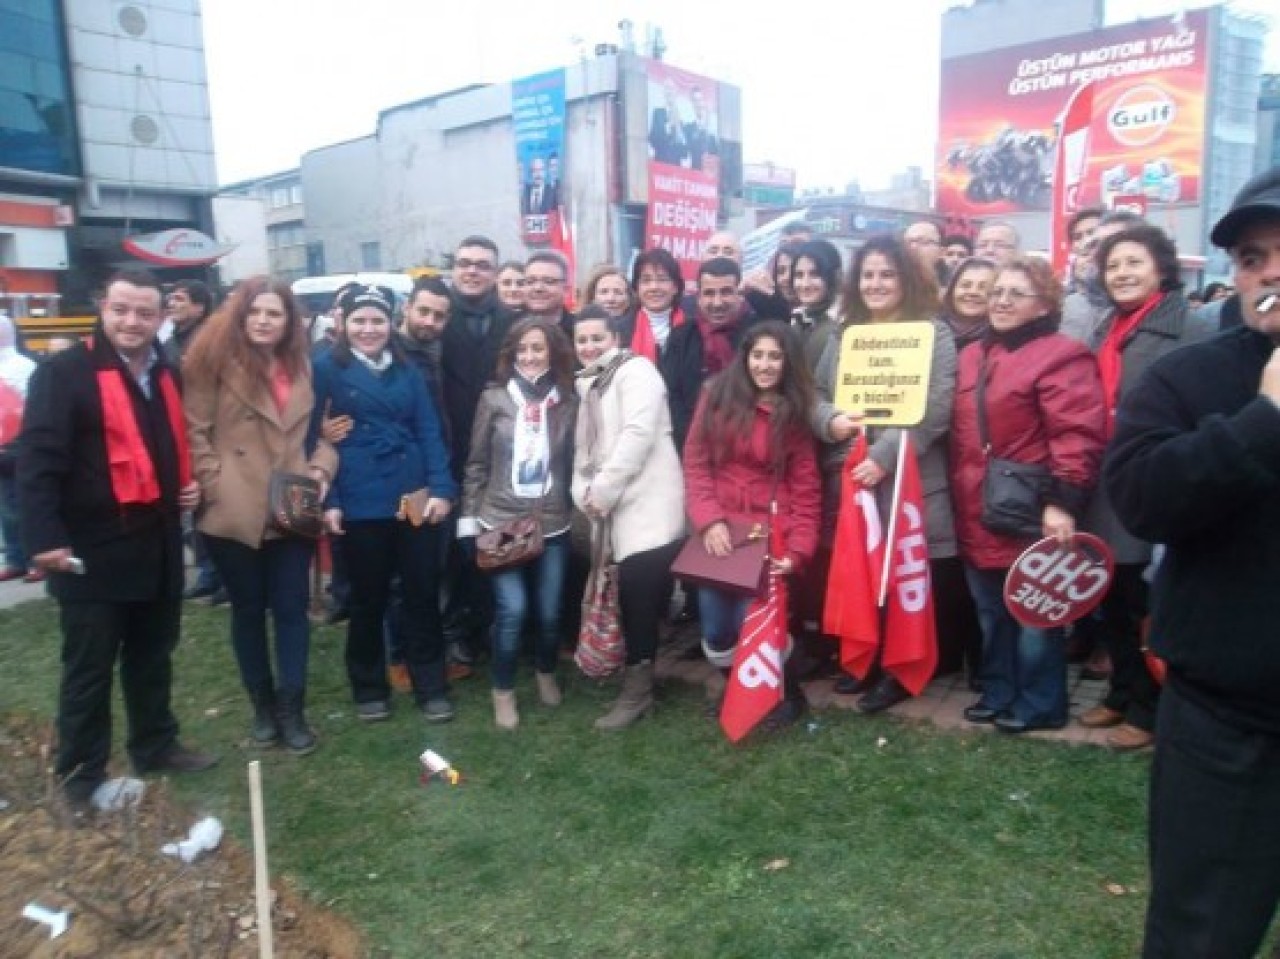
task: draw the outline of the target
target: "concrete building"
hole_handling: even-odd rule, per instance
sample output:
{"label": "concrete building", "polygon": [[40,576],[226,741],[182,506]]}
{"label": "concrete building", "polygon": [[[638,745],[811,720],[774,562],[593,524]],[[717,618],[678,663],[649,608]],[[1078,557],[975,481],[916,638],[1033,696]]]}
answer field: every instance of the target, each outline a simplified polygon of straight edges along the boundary
{"label": "concrete building", "polygon": [[[443,266],[462,237],[480,232],[495,240],[504,258],[521,257],[529,251],[523,239],[512,111],[512,82],[469,86],[382,110],[372,135],[305,153],[300,165],[310,275],[373,270],[402,270],[425,265]],[[649,118],[646,60],[631,53],[606,46],[596,56],[564,68],[565,108],[562,203],[571,228],[580,272],[599,262],[626,262],[643,241],[649,155],[647,137]],[[740,98],[736,87],[715,83],[718,108],[720,213],[723,218],[742,211],[742,178]]]}
{"label": "concrete building", "polygon": [[[21,315],[39,296],[63,312],[91,310],[90,292],[113,268],[133,260],[120,246],[126,236],[184,227],[207,231],[212,227],[210,201],[216,182],[199,0],[132,0],[118,4],[93,0],[26,0],[0,6],[0,251],[0,286],[29,298],[16,311]],[[173,270],[170,276],[203,275],[203,269]]]}
{"label": "concrete building", "polygon": [[1260,172],[1280,165],[1280,74],[1269,74],[1262,77],[1258,106],[1258,122],[1257,141],[1254,165],[1255,172]]}
{"label": "concrete building", "polygon": [[[305,229],[306,212],[303,200],[304,190],[300,168],[289,170],[227,185],[219,189],[218,198],[250,198],[257,201],[262,211],[260,223],[242,214],[244,207],[230,204],[224,205],[215,202],[215,217],[218,239],[222,242],[245,244],[254,247],[261,245],[267,252],[264,263],[255,273],[267,272],[289,281],[308,275],[307,248]],[[228,273],[237,273],[241,279],[240,266],[229,267],[225,261],[220,265],[223,283],[229,282]],[[224,209],[226,217],[234,218],[234,226],[218,213]]]}

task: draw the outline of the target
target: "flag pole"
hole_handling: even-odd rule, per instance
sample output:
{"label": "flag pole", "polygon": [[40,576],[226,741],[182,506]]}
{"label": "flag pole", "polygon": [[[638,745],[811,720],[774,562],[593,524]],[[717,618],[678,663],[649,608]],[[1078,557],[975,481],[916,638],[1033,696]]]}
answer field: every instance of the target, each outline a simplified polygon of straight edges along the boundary
{"label": "flag pole", "polygon": [[885,543],[885,548],[881,582],[877,606],[883,608],[886,603],[894,551],[894,543],[899,516],[906,451],[908,444],[909,431],[904,428],[900,432],[890,509],[890,516]]}

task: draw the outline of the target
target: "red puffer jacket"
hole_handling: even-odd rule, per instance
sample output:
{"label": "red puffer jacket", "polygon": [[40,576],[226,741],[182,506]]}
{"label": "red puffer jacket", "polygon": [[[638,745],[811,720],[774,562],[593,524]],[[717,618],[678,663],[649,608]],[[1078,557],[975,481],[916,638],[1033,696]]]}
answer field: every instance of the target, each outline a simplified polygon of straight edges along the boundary
{"label": "red puffer jacket", "polygon": [[[686,507],[695,535],[699,535],[709,526],[722,519],[767,522],[775,475],[770,442],[771,410],[758,405],[750,436],[738,439],[728,461],[713,467],[709,448],[703,440],[702,421],[707,400],[705,392],[695,413],[684,452]],[[790,558],[798,571],[811,559],[817,547],[822,486],[816,464],[815,441],[807,427],[793,435],[787,445],[783,470],[777,481],[778,516]]]}
{"label": "red puffer jacket", "polygon": [[1029,543],[990,532],[981,524],[982,486],[986,460],[979,437],[976,389],[985,349],[988,375],[985,397],[989,435],[993,457],[1049,466],[1054,480],[1046,501],[1065,509],[1079,520],[1098,476],[1106,441],[1106,406],[1096,360],[1085,346],[1036,321],[1008,334],[967,346],[960,355],[950,438],[950,474],[959,552],[964,561],[980,569],[1007,569]]}

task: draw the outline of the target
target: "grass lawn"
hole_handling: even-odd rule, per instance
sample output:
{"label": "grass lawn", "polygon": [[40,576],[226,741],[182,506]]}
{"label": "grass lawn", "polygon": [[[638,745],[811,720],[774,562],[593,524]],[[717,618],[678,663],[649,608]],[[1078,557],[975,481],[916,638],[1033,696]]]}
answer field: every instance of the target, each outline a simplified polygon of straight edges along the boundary
{"label": "grass lawn", "polygon": [[[314,635],[309,716],[321,737],[321,750],[302,760],[277,751],[262,753],[273,869],[359,925],[378,954],[399,957],[909,957],[913,959],[1116,959],[1137,954],[1146,890],[1144,853],[1147,758],[994,736],[950,734],[888,718],[867,719],[843,710],[814,714],[811,725],[735,748],[701,712],[701,689],[665,688],[656,717],[623,734],[606,736],[590,728],[612,693],[571,675],[563,708],[553,711],[536,706],[527,669],[521,677],[522,726],[512,735],[493,727],[485,678],[457,683],[458,720],[430,728],[402,698],[390,723],[360,726],[347,696],[340,629],[322,629]],[[228,644],[225,611],[188,606],[176,667],[175,704],[187,741],[222,753],[223,763],[211,773],[174,779],[175,793],[194,810],[220,815],[243,844],[249,845],[245,762],[258,755],[241,747],[249,715]],[[38,602],[0,614],[0,710],[54,714],[59,643],[54,606]],[[461,787],[420,786],[417,754],[428,746],[453,761],[466,778]]]}

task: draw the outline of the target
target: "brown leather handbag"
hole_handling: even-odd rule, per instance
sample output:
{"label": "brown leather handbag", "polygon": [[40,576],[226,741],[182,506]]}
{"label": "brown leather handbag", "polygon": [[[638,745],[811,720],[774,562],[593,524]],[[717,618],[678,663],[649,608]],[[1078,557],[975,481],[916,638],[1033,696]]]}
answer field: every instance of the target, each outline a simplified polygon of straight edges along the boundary
{"label": "brown leather handbag", "polygon": [[532,562],[543,554],[544,542],[541,520],[541,503],[533,514],[510,520],[480,534],[476,538],[476,563],[481,570],[500,571],[521,566]]}
{"label": "brown leather handbag", "polygon": [[751,597],[762,595],[767,582],[766,557],[769,541],[767,524],[732,520],[726,520],[733,548],[730,556],[720,558],[707,553],[701,536],[696,533],[688,538],[671,568],[673,575],[686,582]]}
{"label": "brown leather handbag", "polygon": [[279,533],[318,540],[324,529],[320,483],[310,477],[281,471],[273,471],[270,477],[268,495],[269,520],[271,527]]}

